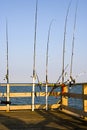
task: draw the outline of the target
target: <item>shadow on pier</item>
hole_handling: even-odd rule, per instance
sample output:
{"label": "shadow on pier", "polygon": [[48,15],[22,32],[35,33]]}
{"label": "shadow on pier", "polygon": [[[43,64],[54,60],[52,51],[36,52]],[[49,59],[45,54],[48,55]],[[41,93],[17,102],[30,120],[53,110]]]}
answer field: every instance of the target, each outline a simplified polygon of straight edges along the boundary
{"label": "shadow on pier", "polygon": [[41,110],[37,110],[33,112],[31,111],[21,111],[7,112],[9,113],[5,112],[0,112],[0,130],[20,130],[18,129],[23,130],[78,130],[76,129],[81,130],[87,130],[87,121],[81,119],[77,117],[69,115],[57,110],[49,111]]}

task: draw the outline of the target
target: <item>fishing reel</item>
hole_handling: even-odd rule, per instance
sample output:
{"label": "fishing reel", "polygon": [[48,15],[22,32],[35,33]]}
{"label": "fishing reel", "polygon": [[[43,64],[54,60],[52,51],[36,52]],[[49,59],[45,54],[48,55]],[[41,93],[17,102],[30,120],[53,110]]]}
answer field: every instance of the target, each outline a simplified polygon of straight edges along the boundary
{"label": "fishing reel", "polygon": [[75,79],[71,78],[73,77],[71,75],[69,80],[67,80],[67,83],[70,89],[71,89],[72,85],[76,84],[75,83]]}

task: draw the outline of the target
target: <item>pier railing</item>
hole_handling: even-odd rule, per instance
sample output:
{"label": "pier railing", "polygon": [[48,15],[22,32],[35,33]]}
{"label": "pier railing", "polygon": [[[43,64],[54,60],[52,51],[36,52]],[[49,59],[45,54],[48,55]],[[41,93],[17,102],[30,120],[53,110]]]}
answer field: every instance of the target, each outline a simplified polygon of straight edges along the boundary
{"label": "pier railing", "polygon": [[68,84],[66,87],[65,85],[64,92],[62,95],[62,102],[61,107],[62,109],[67,111],[71,113],[71,112],[75,114],[77,114],[82,117],[87,117],[87,83],[83,83],[79,84],[76,84],[71,86],[71,88],[69,88]]}
{"label": "pier railing", "polygon": [[[80,84],[76,84],[71,86],[71,88],[70,89],[68,85],[64,86],[63,91],[62,93],[61,90],[62,86],[61,85],[59,86],[58,84],[58,86],[54,84],[48,84],[49,87],[51,91],[53,87],[55,88],[50,94],[50,91],[48,91],[48,98],[51,97],[50,101],[51,100],[55,102],[49,103],[48,104],[48,109],[58,109],[65,110],[69,112],[72,112],[76,114],[79,114],[80,116],[87,117],[87,83],[84,83]],[[31,84],[15,83],[5,84],[5,83],[0,85],[0,110],[3,111],[20,110],[27,110],[32,109],[32,103],[31,105],[32,95],[32,82]],[[45,100],[46,94],[46,92],[39,89],[37,89],[37,91],[35,93],[35,97],[41,97],[41,100]],[[34,107],[36,109],[46,109],[46,105],[45,102],[41,103],[42,102],[35,102]],[[27,101],[27,104],[20,102],[18,104],[19,97],[21,102],[23,100],[25,101],[23,102]],[[22,92],[22,88],[20,88],[25,86],[26,88],[27,86],[27,91],[23,90]],[[11,87],[16,87],[13,92],[11,89]],[[45,90],[45,84],[42,84],[42,85]],[[15,99],[15,104],[14,101],[14,97]],[[29,86],[31,89],[28,88]],[[38,84],[35,85],[38,86]],[[55,101],[56,99],[56,103]]]}
{"label": "pier railing", "polygon": [[[22,83],[13,83],[7,84],[3,83],[5,84],[1,84],[0,98],[1,98],[0,110],[10,111],[13,110],[27,110],[32,109],[32,102],[31,104],[32,96],[32,83],[28,84],[29,83],[24,84],[26,83],[20,84]],[[39,90],[35,92],[35,98],[42,97],[43,100],[43,97],[45,101],[46,93],[46,92],[42,90],[41,91]],[[34,105],[34,108],[37,109],[46,109],[46,105],[44,101],[44,105],[43,103],[37,103],[37,101]],[[61,105],[57,103],[53,103],[55,104],[48,104],[48,109],[55,109],[59,107]],[[51,95],[49,91],[48,94],[49,95],[52,97],[53,96],[57,96],[57,98],[60,94],[60,92],[56,92],[58,91],[54,92],[51,93]],[[12,86],[14,88],[15,88],[13,93],[11,90]],[[21,87],[25,87],[25,90],[21,91],[23,88]],[[1,89],[5,87],[5,90]],[[18,103],[18,101],[20,97],[20,101]],[[23,103],[26,102],[27,99],[27,104]],[[39,84],[36,84],[36,88],[38,85]],[[41,86],[45,86],[44,84]],[[27,87],[27,91],[25,91],[26,89]],[[44,87],[43,87],[44,89],[46,88]],[[3,90],[4,92],[1,91]],[[23,99],[24,101],[22,101]],[[20,102],[21,100],[21,104]],[[20,91],[22,92],[19,92]]]}

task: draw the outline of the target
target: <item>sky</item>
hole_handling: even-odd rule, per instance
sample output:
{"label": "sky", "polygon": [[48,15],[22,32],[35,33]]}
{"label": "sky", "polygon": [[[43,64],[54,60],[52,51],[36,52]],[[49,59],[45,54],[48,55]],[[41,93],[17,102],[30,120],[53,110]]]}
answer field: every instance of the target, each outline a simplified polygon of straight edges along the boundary
{"label": "sky", "polygon": [[[34,46],[35,18],[35,14],[36,0],[0,0],[0,82],[2,83],[7,81],[5,80],[4,80],[6,73],[6,63],[7,65],[6,56],[6,18],[8,22],[8,44],[9,54],[8,52],[9,60],[9,82],[12,83],[28,83],[32,82],[33,68],[33,50]],[[53,20],[53,22],[51,28],[49,44],[48,65],[48,82],[56,82],[62,71],[62,53],[64,34],[64,27],[66,14],[67,10],[70,0],[38,0],[37,22],[37,27],[36,48],[36,72],[41,82],[45,82],[46,68],[46,50],[49,26],[51,21]],[[87,82],[87,62],[86,58],[87,52],[87,0],[79,0],[77,13],[77,17],[75,35],[75,40],[73,64],[73,76],[76,80],[76,82]],[[72,47],[73,29],[75,16],[75,12],[76,4],[77,0],[72,0],[67,21],[66,33],[65,52],[65,67],[68,63],[69,64],[66,70],[67,74],[67,76],[65,77],[66,81],[69,77],[70,73],[70,67],[71,53]]]}

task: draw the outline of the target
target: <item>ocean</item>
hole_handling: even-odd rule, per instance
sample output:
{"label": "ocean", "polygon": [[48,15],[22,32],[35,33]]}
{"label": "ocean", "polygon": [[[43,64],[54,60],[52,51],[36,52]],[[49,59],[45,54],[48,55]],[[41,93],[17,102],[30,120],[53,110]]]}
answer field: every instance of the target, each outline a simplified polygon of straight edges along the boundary
{"label": "ocean", "polygon": [[[21,97],[23,98],[17,97],[19,98],[10,98],[11,104],[12,105],[25,105],[32,104],[32,98],[30,97]],[[69,97],[68,100],[68,105],[71,107],[76,108],[82,110],[83,108],[83,103],[82,99],[78,99]],[[23,92],[32,92],[32,85],[31,87],[29,86],[11,86],[10,88],[10,92],[16,93],[18,92],[22,93]],[[81,85],[77,85],[72,87],[69,89],[70,94],[71,93],[75,93],[80,94],[82,93],[82,87]],[[48,99],[48,104],[53,104],[57,103],[60,99],[60,96],[49,96]],[[41,97],[36,95],[35,98],[35,104],[45,104],[46,99],[44,95],[44,97]],[[6,100],[5,96],[4,98],[4,94],[6,91],[6,87],[4,87],[0,86],[0,93],[2,93],[2,97],[1,95],[0,100]],[[38,85],[36,88],[35,86],[35,92],[45,92],[45,87],[41,87],[41,89]],[[57,88],[53,90],[56,92],[60,92],[60,87]],[[48,87],[48,91],[50,92],[52,88],[50,87]],[[2,105],[1,103],[0,105]]]}

